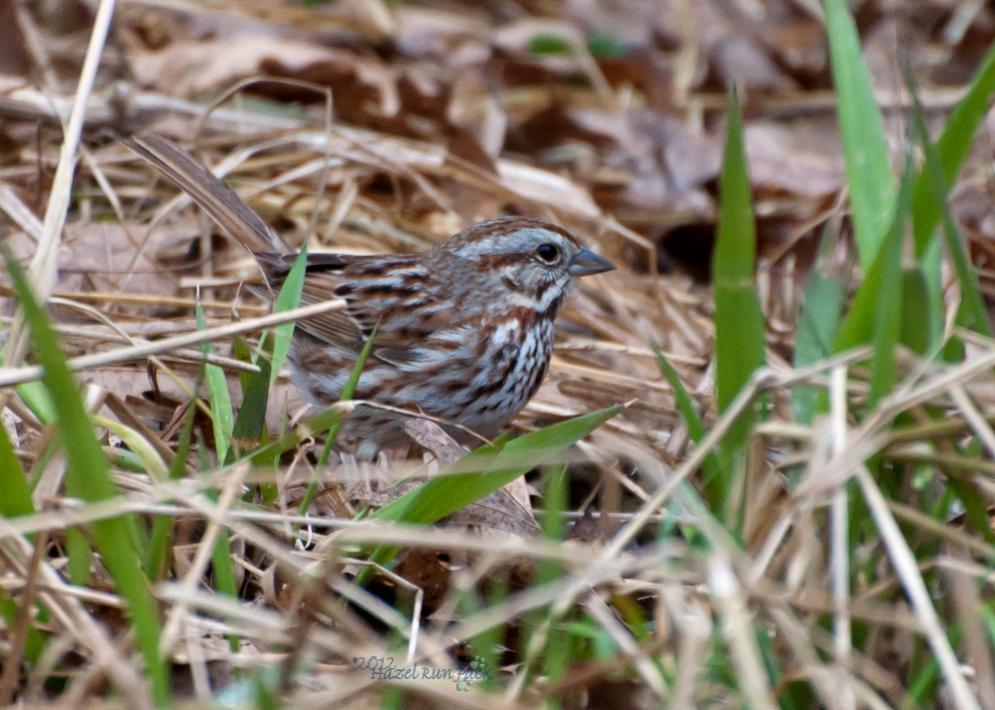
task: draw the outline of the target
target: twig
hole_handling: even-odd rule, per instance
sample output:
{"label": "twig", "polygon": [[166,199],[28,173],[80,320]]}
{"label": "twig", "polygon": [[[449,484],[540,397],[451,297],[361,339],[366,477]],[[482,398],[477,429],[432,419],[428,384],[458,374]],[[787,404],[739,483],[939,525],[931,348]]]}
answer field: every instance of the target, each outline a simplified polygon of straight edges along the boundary
{"label": "twig", "polygon": [[[168,352],[188,346],[217,340],[238,334],[255,331],[283,323],[314,316],[345,307],[345,301],[337,299],[214,328],[141,344],[78,357],[68,360],[71,370],[78,371],[143,359],[149,356]],[[42,378],[42,369],[39,365],[19,368],[0,368],[0,387],[7,387]]]}

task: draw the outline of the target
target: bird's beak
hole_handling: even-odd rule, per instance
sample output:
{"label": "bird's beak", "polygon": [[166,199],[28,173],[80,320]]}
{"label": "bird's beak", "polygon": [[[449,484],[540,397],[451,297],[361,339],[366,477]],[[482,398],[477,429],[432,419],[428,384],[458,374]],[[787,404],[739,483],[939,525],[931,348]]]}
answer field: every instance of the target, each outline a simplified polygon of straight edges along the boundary
{"label": "bird's beak", "polygon": [[575,276],[581,276],[601,273],[615,269],[616,267],[612,262],[586,249],[581,249],[572,259],[567,268],[568,273]]}

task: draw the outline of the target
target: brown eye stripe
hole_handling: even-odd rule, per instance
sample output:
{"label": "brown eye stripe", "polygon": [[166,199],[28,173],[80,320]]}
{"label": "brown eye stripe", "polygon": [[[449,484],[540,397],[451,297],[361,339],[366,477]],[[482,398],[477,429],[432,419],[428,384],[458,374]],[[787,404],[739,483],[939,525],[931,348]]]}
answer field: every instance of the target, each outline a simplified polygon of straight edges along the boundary
{"label": "brown eye stripe", "polygon": [[481,255],[475,259],[474,267],[477,271],[488,272],[498,270],[504,267],[523,263],[529,258],[517,253],[499,253],[501,254]]}

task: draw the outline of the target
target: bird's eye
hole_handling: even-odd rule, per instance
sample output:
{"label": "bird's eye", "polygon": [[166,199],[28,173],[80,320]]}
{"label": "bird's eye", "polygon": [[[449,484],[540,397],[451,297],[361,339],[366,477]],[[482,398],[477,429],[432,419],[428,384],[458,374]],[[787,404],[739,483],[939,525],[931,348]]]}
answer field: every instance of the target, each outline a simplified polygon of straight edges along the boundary
{"label": "bird's eye", "polygon": [[549,243],[543,243],[538,246],[536,250],[536,254],[540,260],[547,264],[554,264],[560,259],[560,250],[556,245]]}

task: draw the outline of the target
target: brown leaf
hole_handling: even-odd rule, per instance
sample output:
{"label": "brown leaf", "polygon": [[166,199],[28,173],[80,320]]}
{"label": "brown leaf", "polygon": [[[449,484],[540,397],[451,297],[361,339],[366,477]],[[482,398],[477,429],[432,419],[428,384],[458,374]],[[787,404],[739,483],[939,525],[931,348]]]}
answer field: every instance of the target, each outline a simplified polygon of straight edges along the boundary
{"label": "brown leaf", "polygon": [[[366,95],[377,104],[380,114],[394,116],[400,106],[394,70],[379,61],[344,50],[326,47],[300,40],[294,40],[260,34],[243,34],[209,42],[178,41],[159,52],[136,53],[131,57],[133,73],[141,83],[172,95],[189,95],[226,88],[238,80],[260,74],[299,79],[347,91],[352,102]],[[338,106],[345,104],[345,97],[334,96]],[[306,96],[313,100],[313,93]]]}
{"label": "brown leaf", "polygon": [[788,193],[808,195],[820,195],[834,192],[842,187],[844,178],[841,146],[834,122],[813,117],[809,122],[790,124],[754,121],[746,127],[746,149],[751,181],[754,185],[783,190]]}
{"label": "brown leaf", "polygon": [[759,40],[758,29],[763,26],[762,21],[748,16],[734,3],[720,3],[713,0],[690,3],[694,14],[696,38],[716,75],[722,80],[724,86],[738,85],[744,88],[777,91],[791,88],[795,82],[770,58],[767,50]]}
{"label": "brown leaf", "polygon": [[175,273],[163,269],[154,259],[156,252],[174,240],[175,232],[164,228],[157,229],[146,238],[146,226],[135,223],[95,222],[96,223],[67,225],[64,245],[59,253],[60,289],[77,290],[87,286],[90,290],[109,291],[125,290],[146,294],[173,295],[177,293],[177,278]]}

